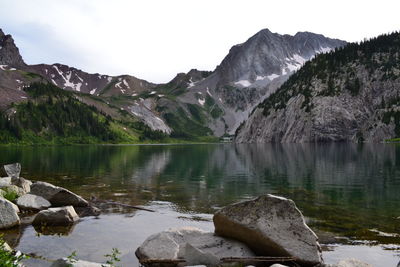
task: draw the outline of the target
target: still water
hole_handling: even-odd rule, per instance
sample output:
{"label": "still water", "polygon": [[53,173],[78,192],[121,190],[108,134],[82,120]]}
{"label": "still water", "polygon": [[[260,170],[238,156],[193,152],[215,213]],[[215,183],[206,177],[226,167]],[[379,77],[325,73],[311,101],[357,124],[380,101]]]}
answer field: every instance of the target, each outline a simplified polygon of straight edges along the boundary
{"label": "still water", "polygon": [[69,189],[87,198],[93,197],[134,205],[140,205],[157,211],[153,213],[115,206],[103,207],[104,213],[97,218],[91,217],[82,218],[73,228],[39,234],[31,225],[4,232],[6,240],[23,253],[34,253],[38,258],[27,261],[28,266],[48,266],[51,260],[69,255],[75,250],[80,259],[102,262],[106,261],[103,255],[111,252],[111,248],[118,248],[122,253],[120,266],[138,266],[134,251],[149,235],[172,227],[195,226],[213,232],[212,213],[225,205],[267,193],[273,193],[293,199],[306,218],[308,224],[319,235],[324,248],[324,260],[330,264],[342,258],[360,258],[376,266],[395,266],[400,259],[400,146],[392,144],[359,145],[351,144],[322,144],[254,145],[210,144],[202,145],[91,146],[0,147],[0,164],[19,162],[23,165],[22,176],[28,179],[46,181]]}

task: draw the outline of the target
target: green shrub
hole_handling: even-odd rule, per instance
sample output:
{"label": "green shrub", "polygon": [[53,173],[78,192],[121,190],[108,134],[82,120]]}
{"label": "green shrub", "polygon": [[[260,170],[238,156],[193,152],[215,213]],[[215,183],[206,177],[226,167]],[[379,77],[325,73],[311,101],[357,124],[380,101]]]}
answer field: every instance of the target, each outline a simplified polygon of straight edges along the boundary
{"label": "green shrub", "polygon": [[2,238],[2,236],[0,236],[0,267],[16,267],[20,266],[19,264],[26,256],[22,254],[20,255],[18,255],[13,252],[9,251],[5,249],[5,242]]}

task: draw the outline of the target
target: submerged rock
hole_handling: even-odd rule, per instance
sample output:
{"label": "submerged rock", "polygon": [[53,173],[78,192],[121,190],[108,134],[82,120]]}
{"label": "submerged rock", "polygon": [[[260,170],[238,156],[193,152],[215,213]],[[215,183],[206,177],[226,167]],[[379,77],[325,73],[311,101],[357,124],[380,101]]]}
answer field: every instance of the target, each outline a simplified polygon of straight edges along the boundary
{"label": "submerged rock", "polygon": [[36,182],[31,185],[31,194],[37,195],[42,197],[49,201],[53,206],[64,206],[69,205],[78,207],[82,207],[89,206],[88,202],[80,196],[64,188],[52,185],[52,184],[44,182]]}
{"label": "submerged rock", "polygon": [[298,263],[305,265],[315,265],[322,262],[321,252],[317,237],[313,231],[307,226],[301,213],[292,200],[268,194],[249,201],[240,202],[223,208],[216,213],[213,218],[216,234],[221,236],[235,239],[245,243],[256,252],[257,255],[264,256],[287,256],[294,257]]}
{"label": "submerged rock", "polygon": [[[216,236],[210,232],[206,232],[196,228],[186,227],[185,228],[173,229],[158,233],[148,237],[136,251],[136,255],[140,262],[147,259],[165,259],[174,260],[181,259],[185,260],[188,265],[202,265],[213,266],[219,263],[221,258],[232,257],[253,257],[254,254],[246,245],[236,241]],[[154,265],[144,263],[145,266],[152,266]]]}
{"label": "submerged rock", "polygon": [[16,202],[18,206],[22,209],[33,210],[41,210],[49,208],[51,205],[51,203],[42,197],[30,194],[25,194],[17,199]]}
{"label": "submerged rock", "polygon": [[46,210],[43,210],[38,213],[32,223],[33,224],[38,225],[38,224],[51,226],[49,225],[65,225],[72,224],[78,220],[79,220],[79,217],[72,206],[64,206],[66,207],[50,208]]}
{"label": "submerged rock", "polygon": [[91,206],[81,207],[74,207],[74,208],[76,212],[79,216],[80,217],[97,216],[99,216],[101,214],[101,210],[98,208],[94,206],[90,205]]}
{"label": "submerged rock", "polygon": [[20,175],[21,169],[21,164],[19,163],[14,163],[12,164],[4,165],[4,169],[7,174],[7,176],[12,177],[16,177],[17,179]]}
{"label": "submerged rock", "polygon": [[110,265],[106,264],[97,263],[80,260],[75,261],[71,262],[70,260],[66,258],[62,258],[55,261],[50,267],[110,267]]}
{"label": "submerged rock", "polygon": [[15,205],[14,204],[7,200],[2,198],[0,198],[0,229],[4,229],[13,227],[20,224],[20,220],[16,210],[15,209],[13,205]]}

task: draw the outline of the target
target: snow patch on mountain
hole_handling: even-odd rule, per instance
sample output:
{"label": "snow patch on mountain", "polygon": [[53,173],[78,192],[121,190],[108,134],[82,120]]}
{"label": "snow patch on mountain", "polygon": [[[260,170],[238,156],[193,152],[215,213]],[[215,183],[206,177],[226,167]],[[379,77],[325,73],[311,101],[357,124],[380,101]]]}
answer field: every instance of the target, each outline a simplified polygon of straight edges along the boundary
{"label": "snow patch on mountain", "polygon": [[248,87],[251,86],[252,83],[248,80],[240,80],[234,83],[237,85],[240,85],[244,87]]}

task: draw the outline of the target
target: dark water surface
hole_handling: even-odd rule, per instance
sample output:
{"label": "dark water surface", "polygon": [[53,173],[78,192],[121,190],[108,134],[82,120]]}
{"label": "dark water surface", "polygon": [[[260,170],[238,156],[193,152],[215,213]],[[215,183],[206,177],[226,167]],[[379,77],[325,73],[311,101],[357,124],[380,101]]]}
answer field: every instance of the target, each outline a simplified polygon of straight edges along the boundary
{"label": "dark water surface", "polygon": [[[395,266],[400,259],[400,146],[392,144],[358,145],[353,144],[287,145],[253,145],[211,144],[207,145],[102,146],[0,147],[0,164],[21,162],[23,169],[22,176],[29,179],[47,181],[69,189],[87,198],[93,197],[135,205],[142,205],[155,210],[155,213],[111,206],[98,218],[90,217],[84,218],[71,229],[65,229],[59,234],[38,234],[31,225],[5,232],[5,238],[15,247],[25,253],[34,253],[47,259],[54,259],[66,256],[75,250],[80,259],[102,262],[105,254],[110,253],[113,247],[122,251],[122,266],[138,266],[134,251],[148,235],[173,227],[192,226],[213,231],[212,213],[219,208],[231,203],[267,193],[277,194],[293,199],[306,217],[307,223],[321,238],[321,243],[329,243],[324,249],[325,262],[334,262],[341,258],[360,258],[377,266]],[[33,266],[44,266],[49,265],[46,261],[32,259],[27,263]]]}

